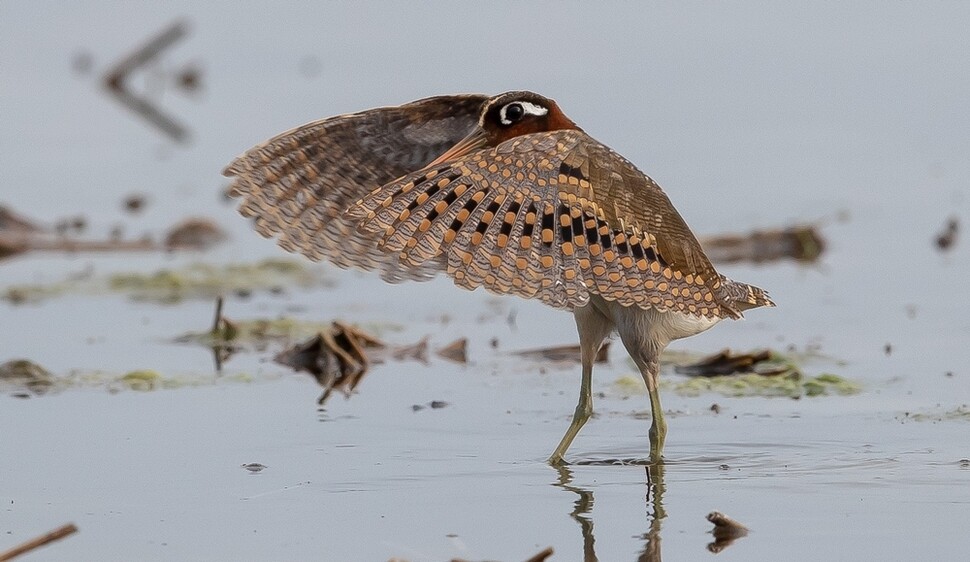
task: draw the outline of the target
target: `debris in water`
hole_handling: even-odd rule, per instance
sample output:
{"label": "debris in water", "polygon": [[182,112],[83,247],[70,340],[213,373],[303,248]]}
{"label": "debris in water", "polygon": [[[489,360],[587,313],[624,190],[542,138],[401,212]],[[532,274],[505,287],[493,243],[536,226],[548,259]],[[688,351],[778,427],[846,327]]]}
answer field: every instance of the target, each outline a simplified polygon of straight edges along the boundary
{"label": "debris in water", "polygon": [[111,94],[129,109],[140,116],[177,142],[187,142],[189,135],[187,128],[173,118],[165,114],[151,101],[132,91],[128,82],[129,77],[138,70],[153,63],[160,54],[182,39],[188,33],[188,23],[181,21],[177,21],[139,48],[118,62],[104,78],[105,86]]}
{"label": "debris in water", "polygon": [[825,242],[814,225],[801,225],[787,228],[755,231],[745,235],[725,235],[711,236],[699,239],[710,260],[719,263],[749,262],[758,263],[781,260],[787,258],[802,262],[813,262],[818,260],[825,248]]}
{"label": "debris in water", "polygon": [[122,200],[123,209],[130,214],[137,214],[144,210],[147,203],[147,197],[143,194],[135,193],[127,196]]}
{"label": "debris in water", "polygon": [[55,384],[54,376],[40,365],[25,359],[17,359],[0,364],[0,390],[22,393],[26,391],[25,397],[32,395],[39,396],[47,393]]}
{"label": "debris in water", "polygon": [[198,63],[193,62],[185,65],[177,74],[175,78],[175,85],[180,89],[187,92],[195,92],[200,90],[202,86],[202,79],[203,71],[201,67]]}
{"label": "debris in water", "polygon": [[62,236],[66,235],[70,232],[79,233],[83,232],[87,226],[87,219],[83,216],[79,215],[77,216],[64,218],[59,220],[55,223],[54,229],[56,233]]}
{"label": "debris in water", "polygon": [[363,349],[370,347],[385,347],[385,345],[374,337],[358,329],[335,321],[329,330],[321,331],[318,335],[303,343],[286,350],[276,355],[275,362],[292,368],[298,372],[303,371],[310,373],[325,390],[318,400],[318,404],[323,405],[327,400],[334,389],[338,389],[348,398],[369,368],[370,362]]}
{"label": "debris in water", "polygon": [[[729,375],[734,373],[751,372],[755,370],[755,366],[761,363],[772,361],[774,355],[768,350],[764,350],[750,353],[734,354],[728,348],[717,353],[707,357],[695,363],[687,365],[679,365],[675,366],[675,372],[689,376],[703,376],[707,377]],[[781,374],[788,370],[786,365],[785,368],[769,369],[765,372],[758,372],[763,375],[770,375]]]}
{"label": "debris in water", "polygon": [[[574,362],[579,363],[581,360],[581,350],[579,345],[565,345],[513,352],[512,355],[528,359],[558,362]],[[608,351],[610,344],[608,341],[603,343],[594,360],[595,363],[608,363]]]}
{"label": "debris in water", "polygon": [[884,346],[884,352],[886,356],[890,356],[892,353],[893,348],[891,343],[886,343]]}
{"label": "debris in water", "polygon": [[180,249],[206,250],[227,239],[226,233],[215,223],[209,219],[199,218],[189,218],[179,223],[170,229],[165,238],[164,247],[169,250]]}
{"label": "debris in water", "polygon": [[417,412],[422,410],[426,408],[437,409],[445,408],[450,405],[448,402],[440,400],[434,400],[424,405],[416,404],[412,405],[412,411]]}
{"label": "debris in water", "polygon": [[163,384],[164,380],[161,374],[157,371],[145,369],[128,372],[117,381],[132,390],[145,392],[154,390],[158,388]]}
{"label": "debris in water", "polygon": [[[553,547],[548,547],[531,557],[524,561],[526,562],[544,562],[550,556],[554,553]],[[469,562],[468,560],[462,559],[452,559],[451,562]]]}
{"label": "debris in water", "polygon": [[467,338],[461,338],[440,349],[435,353],[439,356],[447,360],[458,363],[467,363]]}
{"label": "debris in water", "polygon": [[57,528],[43,535],[20,544],[15,547],[0,553],[0,561],[8,561],[55,541],[62,539],[78,531],[78,528],[72,523]]}
{"label": "debris in water", "polygon": [[713,553],[719,553],[732,544],[736,540],[747,535],[749,531],[745,526],[717,511],[713,511],[707,515],[707,520],[715,525],[712,531],[715,540],[707,546],[708,550]]}
{"label": "debris in water", "polygon": [[[426,364],[428,361],[428,338],[426,337],[414,344],[392,348],[389,348],[391,358],[397,361],[414,360]],[[379,360],[375,360],[375,363],[382,362]]]}
{"label": "debris in water", "polygon": [[255,474],[260,472],[269,467],[259,463],[247,463],[240,466],[251,473]]}
{"label": "debris in water", "polygon": [[951,217],[946,224],[943,231],[936,236],[935,240],[937,247],[940,251],[948,251],[955,243],[959,228],[959,223],[957,217]]}
{"label": "debris in water", "polygon": [[10,233],[12,232],[25,233],[40,232],[45,230],[35,222],[15,212],[6,206],[0,205],[0,232]]}

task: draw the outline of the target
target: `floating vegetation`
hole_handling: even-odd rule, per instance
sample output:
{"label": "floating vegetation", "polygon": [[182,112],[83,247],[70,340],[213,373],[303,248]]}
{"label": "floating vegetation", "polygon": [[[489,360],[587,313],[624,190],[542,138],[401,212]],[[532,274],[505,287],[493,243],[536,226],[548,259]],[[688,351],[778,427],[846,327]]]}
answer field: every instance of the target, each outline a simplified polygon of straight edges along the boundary
{"label": "floating vegetation", "polygon": [[924,412],[916,413],[906,412],[901,419],[924,422],[961,421],[970,421],[970,405],[962,404],[954,408],[947,410],[935,412]]}
{"label": "floating vegetation", "polygon": [[160,270],[152,274],[130,273],[112,275],[109,279],[109,287],[111,291],[127,293],[135,300],[162,302],[176,302],[190,298],[214,298],[223,293],[249,294],[262,290],[278,291],[285,286],[311,287],[317,285],[326,284],[318,271],[311,271],[297,260],[270,259],[251,264],[231,264],[223,266],[215,266],[204,264],[193,264],[178,270]]}
{"label": "floating vegetation", "polygon": [[686,396],[696,396],[706,392],[715,392],[728,396],[738,397],[751,396],[777,396],[794,398],[830,395],[851,395],[861,391],[861,386],[838,375],[826,373],[810,377],[805,377],[799,373],[783,376],[770,376],[748,373],[749,374],[725,375],[703,378],[694,378],[684,381],[674,382],[674,391]]}
{"label": "floating vegetation", "polygon": [[79,389],[104,389],[110,392],[135,391],[143,392],[230,383],[252,383],[256,378],[244,373],[237,373],[229,375],[203,374],[165,374],[149,369],[134,370],[120,374],[100,371],[88,371],[76,370],[64,375],[55,376],[37,364],[26,360],[16,360],[0,364],[0,392],[22,398],[27,398],[53,394],[66,390]]}
{"label": "floating vegetation", "polygon": [[189,332],[174,339],[175,343],[189,343],[211,347],[229,345],[260,351],[265,349],[269,343],[276,342],[286,343],[306,338],[325,330],[330,330],[330,322],[320,322],[306,321],[288,317],[280,317],[275,319],[234,320],[223,323],[218,330],[202,332]]}
{"label": "floating vegetation", "polygon": [[[660,386],[686,396],[696,396],[711,392],[734,397],[747,397],[751,396],[799,398],[832,395],[851,395],[861,391],[860,385],[841,376],[825,372],[812,376],[804,375],[802,363],[808,355],[785,354],[768,350],[750,353],[736,354],[727,350],[699,359],[695,355],[683,352],[663,355],[665,364],[675,363],[674,370],[689,377],[663,378]],[[628,375],[619,378],[614,383],[615,390],[624,395],[645,393],[645,387],[640,377]]]}
{"label": "floating vegetation", "polygon": [[15,304],[38,301],[70,293],[94,294],[107,293],[123,293],[136,300],[163,303],[174,303],[189,299],[212,298],[224,293],[247,295],[260,291],[280,292],[288,287],[308,288],[318,286],[328,286],[332,283],[319,268],[309,267],[299,260],[287,259],[269,259],[249,264],[231,264],[219,266],[204,264],[192,264],[178,269],[163,269],[149,273],[138,272],[118,273],[109,276],[67,280],[48,284],[10,286],[0,291],[0,298]]}
{"label": "floating vegetation", "polygon": [[42,395],[47,393],[55,383],[55,378],[51,373],[41,366],[31,361],[23,359],[17,359],[0,364],[0,391],[10,391],[21,396]]}

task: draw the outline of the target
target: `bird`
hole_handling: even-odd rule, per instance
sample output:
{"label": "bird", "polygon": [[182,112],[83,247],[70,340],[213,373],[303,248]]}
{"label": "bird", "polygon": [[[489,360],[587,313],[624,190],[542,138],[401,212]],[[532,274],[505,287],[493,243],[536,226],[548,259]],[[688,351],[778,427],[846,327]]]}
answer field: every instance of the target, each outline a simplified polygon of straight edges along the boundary
{"label": "bird", "polygon": [[569,427],[548,461],[554,465],[566,464],[565,453],[592,413],[592,373],[595,356],[604,341],[615,332],[635,363],[647,387],[653,420],[648,432],[650,463],[662,463],[667,428],[658,390],[661,353],[671,341],[701,333],[726,318],[738,319],[746,309],[775,306],[765,291],[718,274],[689,227],[659,185],[627,159],[595,139],[566,116],[554,100],[530,91],[512,91],[493,96],[478,94],[445,95],[315,121],[283,133],[241,154],[223,172],[233,180],[227,193],[240,200],[239,212],[253,219],[256,231],[286,250],[342,267],[376,271],[389,283],[430,279],[444,272],[460,287],[532,299],[573,313],[579,337],[582,375],[579,399]]}

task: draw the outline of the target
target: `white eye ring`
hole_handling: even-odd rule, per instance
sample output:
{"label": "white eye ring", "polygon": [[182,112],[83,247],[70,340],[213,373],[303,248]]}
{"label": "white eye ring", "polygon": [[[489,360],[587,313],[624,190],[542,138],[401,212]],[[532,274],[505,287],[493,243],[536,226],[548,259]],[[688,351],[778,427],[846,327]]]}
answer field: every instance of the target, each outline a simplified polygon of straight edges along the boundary
{"label": "white eye ring", "polygon": [[[524,114],[536,116],[543,116],[548,113],[548,109],[526,101],[519,101],[513,102],[519,105],[523,110]],[[513,103],[504,105],[500,110],[499,116],[501,124],[506,125],[510,125],[514,123],[506,117],[506,109]]]}

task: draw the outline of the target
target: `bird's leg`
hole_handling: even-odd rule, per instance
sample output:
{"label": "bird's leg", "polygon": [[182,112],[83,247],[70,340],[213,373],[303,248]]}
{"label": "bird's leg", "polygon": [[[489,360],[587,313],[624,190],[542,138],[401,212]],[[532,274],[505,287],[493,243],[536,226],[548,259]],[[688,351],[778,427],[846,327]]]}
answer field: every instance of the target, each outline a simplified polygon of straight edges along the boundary
{"label": "bird's leg", "polygon": [[659,390],[659,360],[653,359],[638,365],[642,376],[647,386],[651,406],[652,422],[648,433],[650,440],[650,460],[654,463],[662,462],[662,455],[667,427],[660,401]]}
{"label": "bird's leg", "polygon": [[556,449],[549,459],[550,464],[557,465],[564,464],[564,455],[576,436],[592,414],[591,380],[592,376],[592,361],[587,362],[587,354],[583,353],[582,379],[579,400],[571,423]]}
{"label": "bird's leg", "polygon": [[564,455],[576,436],[592,414],[592,393],[591,389],[593,364],[603,341],[613,328],[612,322],[597,311],[591,305],[574,311],[580,338],[580,343],[582,367],[582,379],[579,400],[575,410],[572,422],[549,460],[549,464],[560,465],[565,463]]}

